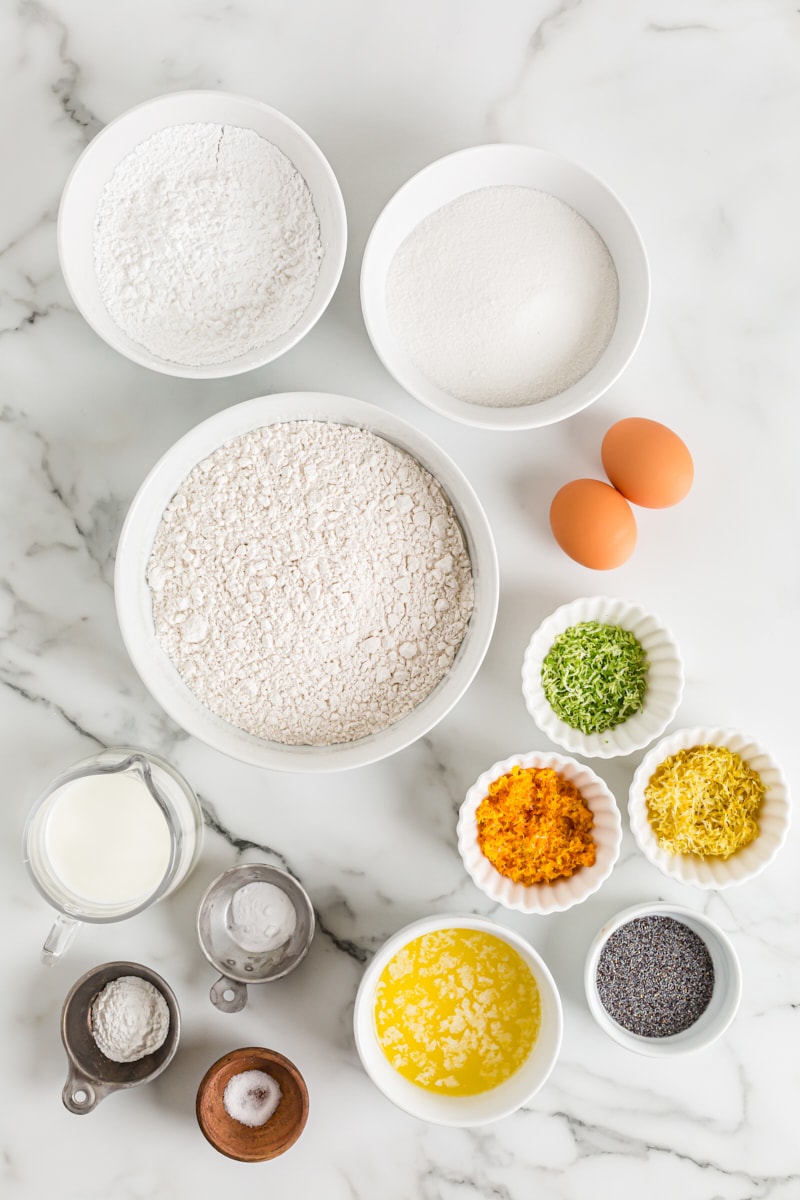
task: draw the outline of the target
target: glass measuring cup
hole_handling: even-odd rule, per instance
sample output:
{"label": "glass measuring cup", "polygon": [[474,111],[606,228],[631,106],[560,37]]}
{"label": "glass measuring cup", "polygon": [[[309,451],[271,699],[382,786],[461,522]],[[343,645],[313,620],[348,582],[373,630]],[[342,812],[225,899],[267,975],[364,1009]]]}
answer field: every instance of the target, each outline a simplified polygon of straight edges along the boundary
{"label": "glass measuring cup", "polygon": [[183,777],[161,757],[131,747],[110,748],[83,760],[55,779],[37,800],[27,820],[23,837],[24,862],[39,893],[59,913],[41,949],[44,963],[52,963],[66,950],[81,923],[111,923],[136,915],[176,889],[184,881],[196,863],[201,848],[203,824],[199,802]]}

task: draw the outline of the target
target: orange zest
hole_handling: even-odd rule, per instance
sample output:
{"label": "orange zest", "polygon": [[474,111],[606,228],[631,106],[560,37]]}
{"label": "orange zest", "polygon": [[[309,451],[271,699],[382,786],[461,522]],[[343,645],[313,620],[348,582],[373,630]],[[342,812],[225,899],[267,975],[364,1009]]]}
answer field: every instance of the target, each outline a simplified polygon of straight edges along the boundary
{"label": "orange zest", "polygon": [[550,768],[522,768],[515,765],[511,771],[492,782],[476,813],[478,841],[481,850],[499,873],[516,882],[526,885],[554,882],[572,876],[581,866],[593,866],[597,850],[591,834],[594,822],[592,814],[575,785]]}

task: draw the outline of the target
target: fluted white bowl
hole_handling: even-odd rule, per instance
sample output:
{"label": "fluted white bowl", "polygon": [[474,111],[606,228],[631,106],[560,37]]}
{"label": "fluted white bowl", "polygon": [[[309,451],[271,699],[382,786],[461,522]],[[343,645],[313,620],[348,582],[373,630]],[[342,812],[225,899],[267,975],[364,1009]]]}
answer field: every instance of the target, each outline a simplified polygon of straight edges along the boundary
{"label": "fluted white bowl", "polygon": [[[524,656],[522,671],[522,689],[527,709],[538,727],[556,744],[571,752],[587,757],[608,758],[627,755],[643,748],[662,734],[676,713],[683,694],[684,676],[681,656],[673,635],[658,617],[637,605],[618,598],[596,596],[581,598],[562,606],[544,620],[532,636]],[[578,623],[591,621],[620,627],[634,635],[646,653],[648,662],[647,684],[642,709],[614,728],[599,733],[585,734],[562,721],[553,710],[546,697],[541,677],[543,663],[557,636]]]}
{"label": "fluted white bowl", "polygon": [[[647,754],[634,775],[629,792],[628,810],[631,831],[639,848],[648,860],[664,874],[685,884],[703,889],[721,889],[746,882],[759,874],[772,862],[784,843],[790,826],[790,809],[788,787],[781,769],[772,757],[754,738],[732,729],[693,727],[677,731],[657,743]],[[738,754],[761,778],[766,790],[758,816],[759,833],[755,840],[726,859],[667,853],[657,842],[648,817],[645,789],[658,766],[666,759],[682,750],[703,745],[722,746]]]}
{"label": "fluted white bowl", "polygon": [[[458,849],[465,867],[476,886],[490,898],[508,908],[530,914],[544,914],[566,910],[595,893],[609,876],[619,855],[622,834],[620,813],[613,795],[603,780],[588,767],[571,758],[548,752],[531,752],[516,755],[495,764],[482,774],[468,792],[460,810],[457,826]],[[575,785],[594,817],[592,834],[596,847],[596,861],[591,867],[581,867],[570,877],[547,884],[523,885],[501,874],[483,853],[478,842],[476,813],[492,782],[510,771],[516,765],[525,768],[552,769]]]}

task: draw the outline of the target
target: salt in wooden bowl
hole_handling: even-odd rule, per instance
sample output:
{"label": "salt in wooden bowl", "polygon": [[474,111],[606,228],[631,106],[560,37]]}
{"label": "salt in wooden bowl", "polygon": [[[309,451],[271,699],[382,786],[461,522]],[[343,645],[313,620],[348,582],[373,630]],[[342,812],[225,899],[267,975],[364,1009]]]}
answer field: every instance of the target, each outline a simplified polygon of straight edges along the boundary
{"label": "salt in wooden bowl", "polygon": [[[196,1103],[196,1115],[201,1131],[214,1148],[228,1157],[243,1162],[259,1162],[276,1158],[290,1148],[301,1135],[308,1117],[309,1099],[305,1082],[298,1068],[288,1059],[276,1051],[258,1047],[248,1047],[231,1051],[215,1062],[206,1073],[199,1086]],[[230,1079],[239,1073],[253,1070],[264,1071],[279,1084],[282,1095],[275,1113],[261,1126],[250,1127],[229,1116],[223,1104],[223,1094]]]}

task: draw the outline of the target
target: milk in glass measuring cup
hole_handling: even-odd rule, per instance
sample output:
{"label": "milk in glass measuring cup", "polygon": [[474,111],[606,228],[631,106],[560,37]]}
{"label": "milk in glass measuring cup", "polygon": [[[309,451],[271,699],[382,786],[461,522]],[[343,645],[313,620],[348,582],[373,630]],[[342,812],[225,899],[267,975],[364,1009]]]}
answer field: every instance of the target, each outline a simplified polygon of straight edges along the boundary
{"label": "milk in glass measuring cup", "polygon": [[39,798],[29,816],[24,833],[24,858],[36,888],[59,913],[42,948],[43,961],[51,963],[66,950],[80,923],[108,923],[132,917],[176,889],[183,882],[197,861],[202,843],[202,814],[196,796],[181,775],[159,756],[126,747],[107,749],[78,763],[52,783]]}

